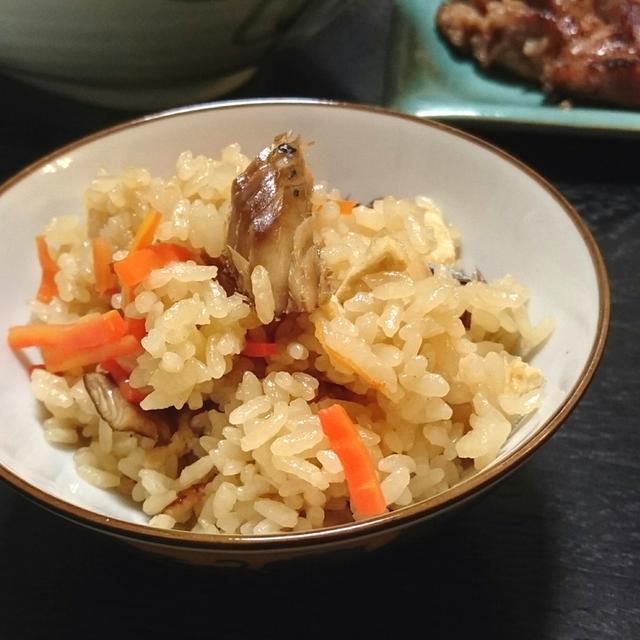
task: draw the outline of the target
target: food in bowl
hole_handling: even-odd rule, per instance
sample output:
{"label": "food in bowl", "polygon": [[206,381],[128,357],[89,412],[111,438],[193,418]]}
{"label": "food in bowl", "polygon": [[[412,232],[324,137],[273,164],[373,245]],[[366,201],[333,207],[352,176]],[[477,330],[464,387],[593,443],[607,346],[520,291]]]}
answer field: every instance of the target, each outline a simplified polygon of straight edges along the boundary
{"label": "food in bowl", "polygon": [[482,65],[503,67],[524,78],[540,83],[547,93],[636,108],[640,106],[640,8],[637,0],[449,0],[440,7],[436,20],[439,30],[452,45],[475,58]]}
{"label": "food in bowl", "polygon": [[345,198],[327,184],[315,183],[305,157],[309,146],[290,132],[278,136],[251,161],[236,143],[224,148],[217,159],[181,153],[173,178],[154,177],[144,168],[129,168],[117,177],[102,171],[85,191],[86,218],[55,216],[36,240],[42,271],[41,285],[31,306],[32,324],[9,329],[9,342],[14,349],[40,348],[40,359],[31,370],[32,390],[49,414],[43,423],[45,437],[53,443],[76,447],[74,457],[79,477],[140,504],[151,525],[206,533],[261,534],[312,529],[377,515],[440,493],[493,461],[517,422],[540,405],[544,376],[523,359],[553,331],[550,319],[532,327],[527,315],[527,290],[509,275],[487,283],[480,273],[469,275],[455,271],[459,236],[425,195],[403,200],[389,195],[364,204]]}

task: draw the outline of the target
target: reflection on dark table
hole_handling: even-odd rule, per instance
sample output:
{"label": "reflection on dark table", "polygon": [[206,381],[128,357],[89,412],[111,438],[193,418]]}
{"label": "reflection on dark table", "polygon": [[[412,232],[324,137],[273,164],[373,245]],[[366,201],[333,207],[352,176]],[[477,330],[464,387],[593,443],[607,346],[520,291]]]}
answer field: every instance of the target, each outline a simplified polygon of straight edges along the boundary
{"label": "reflection on dark table", "polygon": [[[640,181],[638,177],[638,140],[574,137],[557,134],[482,131],[475,133],[515,154],[555,184],[583,216],[599,243],[609,270],[612,290],[612,322],[607,350],[594,382],[564,427],[525,466],[491,492],[429,532],[416,529],[390,546],[337,560],[318,558],[256,570],[198,569],[176,566],[128,551],[114,541],[53,516],[0,485],[0,638],[17,639],[119,635],[123,637],[246,638],[253,634],[276,637],[357,633],[400,638],[404,632],[429,637],[475,633],[494,638],[593,639],[640,637],[640,433],[631,415],[640,381],[640,287],[637,268],[640,249]],[[366,3],[367,12],[351,12],[309,43],[273,53],[252,82],[232,97],[277,96],[323,97],[377,104],[384,103],[389,70],[390,2]],[[0,123],[0,176],[3,180],[43,154],[85,134],[139,115],[94,107],[52,96],[0,77],[3,102]]]}

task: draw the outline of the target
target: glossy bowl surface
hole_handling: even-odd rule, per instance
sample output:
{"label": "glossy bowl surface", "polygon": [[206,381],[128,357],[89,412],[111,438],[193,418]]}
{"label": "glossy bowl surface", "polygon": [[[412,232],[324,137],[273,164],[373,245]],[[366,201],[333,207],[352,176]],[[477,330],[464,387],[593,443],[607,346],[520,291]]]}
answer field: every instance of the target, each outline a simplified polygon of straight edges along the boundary
{"label": "glossy bowl surface", "polygon": [[7,275],[0,315],[0,332],[28,320],[27,301],[35,290],[39,276],[33,240],[51,216],[82,212],[82,191],[101,167],[116,173],[128,165],[144,165],[157,175],[172,175],[177,154],[186,149],[212,155],[229,142],[239,141],[247,155],[253,155],[277,134],[292,128],[314,142],[307,159],[317,180],[323,180],[362,202],[386,194],[401,196],[429,195],[442,209],[446,218],[460,229],[462,237],[461,267],[470,272],[477,266],[488,279],[510,273],[530,288],[530,313],[534,322],[549,313],[556,321],[555,333],[531,360],[546,376],[545,404],[515,430],[491,466],[440,495],[366,521],[308,532],[262,536],[210,535],[158,530],[145,526],[145,515],[112,493],[89,486],[76,475],[70,450],[51,446],[45,440],[24,369],[4,341],[0,344],[0,408],[3,426],[0,432],[0,475],[20,491],[55,512],[148,550],[195,562],[255,562],[347,547],[379,545],[411,523],[437,517],[500,480],[525,460],[556,431],[583,394],[597,366],[605,345],[609,316],[609,293],[605,266],[591,234],[568,202],[537,174],[507,154],[467,134],[433,122],[370,107],[309,101],[274,100],[222,103],[192,107],[154,115],[95,134],[66,147],[31,165],[0,188],[0,271]]}

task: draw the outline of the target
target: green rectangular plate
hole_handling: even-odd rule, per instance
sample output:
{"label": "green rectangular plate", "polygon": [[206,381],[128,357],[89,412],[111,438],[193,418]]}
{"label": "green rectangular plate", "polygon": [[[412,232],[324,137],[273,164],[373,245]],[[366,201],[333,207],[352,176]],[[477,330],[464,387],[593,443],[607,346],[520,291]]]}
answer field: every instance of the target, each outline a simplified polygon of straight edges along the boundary
{"label": "green rectangular plate", "polygon": [[640,111],[583,106],[562,107],[549,101],[541,90],[509,77],[483,71],[471,59],[463,59],[452,52],[439,35],[435,26],[435,16],[441,0],[396,0],[398,12],[394,37],[394,53],[387,105],[395,109],[421,116],[453,122],[466,122],[489,126],[552,128],[579,133],[595,133],[625,135],[640,135]]}

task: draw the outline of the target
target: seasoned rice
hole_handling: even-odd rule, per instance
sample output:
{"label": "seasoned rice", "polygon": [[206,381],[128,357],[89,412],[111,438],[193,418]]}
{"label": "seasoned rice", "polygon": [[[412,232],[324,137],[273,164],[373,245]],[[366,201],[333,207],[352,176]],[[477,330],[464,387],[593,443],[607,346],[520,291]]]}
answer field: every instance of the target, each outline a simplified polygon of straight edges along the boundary
{"label": "seasoned rice", "polygon": [[[114,429],[99,415],[84,385],[81,370],[58,375],[36,368],[31,375],[32,391],[49,413],[43,425],[47,440],[72,447],[80,478],[138,503],[154,527],[210,533],[258,534],[308,530],[352,519],[343,466],[323,432],[317,410],[340,402],[348,411],[375,466],[387,508],[393,510],[444,491],[493,461],[518,421],[541,405],[543,374],[522,359],[547,338],[553,326],[549,319],[532,327],[527,314],[528,291],[509,274],[488,283],[478,278],[463,284],[454,272],[459,236],[432,201],[422,195],[408,200],[387,196],[344,215],[339,206],[340,193],[320,183],[314,187],[312,201],[313,238],[328,269],[328,284],[334,296],[311,313],[288,314],[274,328],[278,353],[265,361],[241,355],[248,338],[260,340],[274,317],[274,297],[266,270],[258,265],[250,275],[254,305],[241,292],[226,293],[216,259],[223,253],[231,209],[230,185],[250,162],[233,143],[216,160],[185,152],[179,156],[173,178],[154,177],[145,168],[131,168],[116,176],[102,171],[84,193],[88,224],[73,216],[54,217],[43,233],[59,270],[55,277],[58,294],[50,303],[31,302],[33,322],[63,323],[112,308],[121,309],[126,317],[145,319],[144,352],[132,363],[131,386],[146,391],[140,407],[148,411],[170,409],[175,417],[165,438]],[[175,263],[155,270],[125,299],[117,292],[107,301],[96,293],[89,233],[110,239],[116,260],[125,257],[138,226],[151,209],[163,216],[156,238],[198,251],[206,260]]]}

